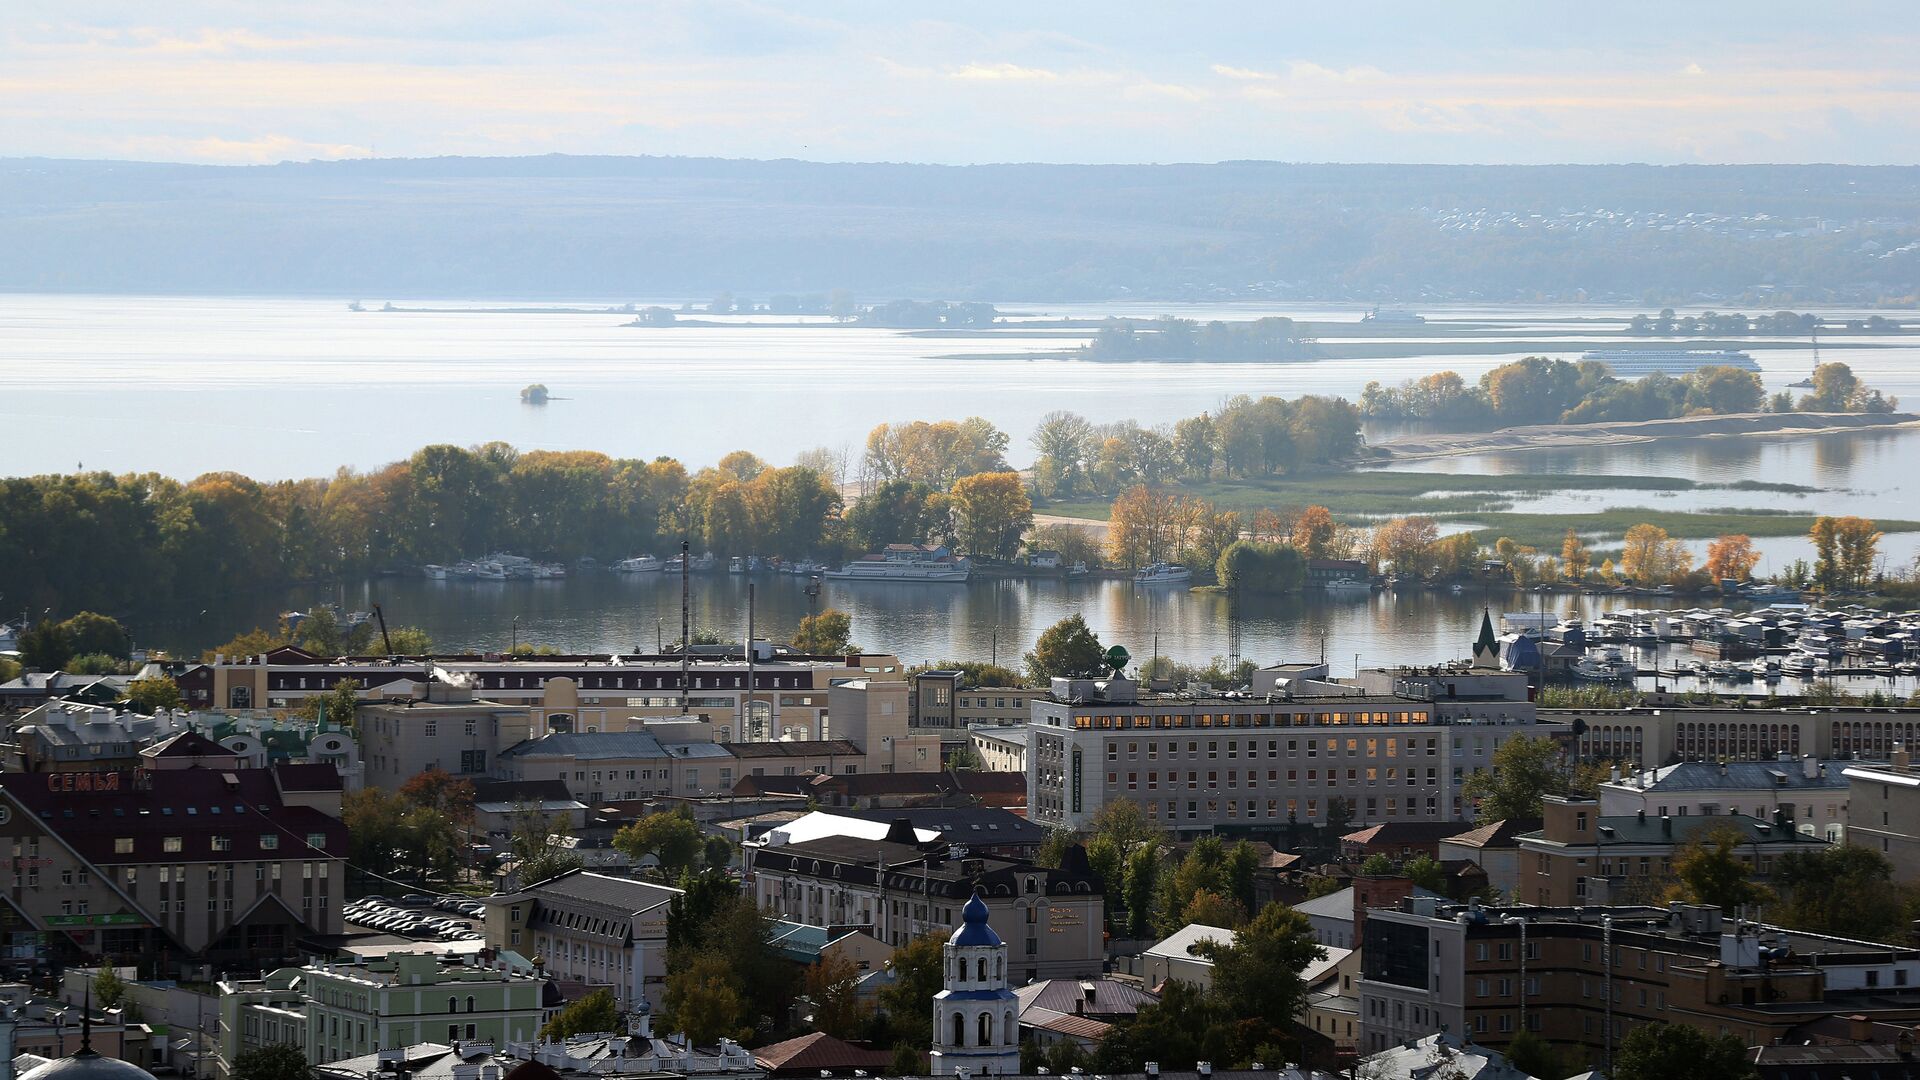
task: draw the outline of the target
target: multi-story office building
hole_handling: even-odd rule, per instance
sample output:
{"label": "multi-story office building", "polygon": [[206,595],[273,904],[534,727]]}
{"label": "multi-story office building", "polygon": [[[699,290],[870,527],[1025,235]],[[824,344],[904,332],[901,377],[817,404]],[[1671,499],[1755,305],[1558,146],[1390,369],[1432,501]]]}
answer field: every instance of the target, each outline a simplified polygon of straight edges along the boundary
{"label": "multi-story office building", "polygon": [[1046,694],[1045,690],[1028,687],[980,687],[967,685],[967,673],[957,670],[929,670],[912,675],[911,726],[917,729],[962,730],[975,725],[1024,725],[1030,717],[1030,701]]}
{"label": "multi-story office building", "polygon": [[276,1045],[293,1045],[305,1051],[307,1044],[307,1003],[302,987],[304,969],[288,967],[271,970],[258,978],[224,978],[217,983],[219,1018],[216,1070],[221,1077],[230,1076],[237,1057],[247,1050]]}
{"label": "multi-story office building", "polygon": [[396,952],[383,960],[313,966],[302,970],[301,992],[306,1002],[306,1049],[308,1063],[315,1066],[384,1049],[401,1048],[424,1042],[466,1043],[487,1042],[497,1046],[531,1039],[542,1025],[544,978],[473,964],[447,962],[434,955]]}
{"label": "multi-story office building", "polygon": [[1726,919],[1718,908],[1683,905],[1596,907],[1485,907],[1414,897],[1398,908],[1370,911],[1359,988],[1363,1054],[1442,1030],[1460,1033],[1482,1043],[1503,1047],[1522,1029],[1533,1031],[1554,1046],[1579,1048],[1590,1066],[1598,1067],[1632,1028],[1651,1023],[1686,1023],[1712,1034],[1730,1033],[1747,1045],[1773,1044],[1801,1025],[1837,1014],[1910,1024],[1920,1017],[1920,950],[1900,945],[1878,945]]}
{"label": "multi-story office building", "polygon": [[988,771],[1016,773],[1026,773],[1028,746],[1031,730],[1023,723],[1020,727],[982,726],[969,729],[969,739],[972,750],[980,758],[982,766]]}
{"label": "multi-story office building", "polygon": [[1587,798],[1546,796],[1541,830],[1514,837],[1519,850],[1516,896],[1520,901],[1550,906],[1621,903],[1648,899],[1663,891],[1671,879],[1672,860],[1696,838],[1713,831],[1732,831],[1741,837],[1736,853],[1754,878],[1764,878],[1772,872],[1774,858],[1790,852],[1818,851],[1828,846],[1825,840],[1799,832],[1783,810],[1769,820],[1731,813],[1712,817],[1663,817],[1641,813],[1615,817],[1601,816],[1599,801]]}
{"label": "multi-story office building", "polygon": [[487,945],[541,958],[549,975],[595,986],[612,986],[618,1005],[625,1010],[643,1003],[655,1010],[662,1008],[666,968],[666,932],[668,905],[681,891],[645,882],[578,870],[531,885],[515,893],[485,898],[484,932]]}
{"label": "multi-story office building", "polygon": [[6,954],[16,966],[108,959],[128,963],[162,959],[249,967],[294,959],[299,936],[340,932],[347,836],[340,818],[342,791],[332,766],[308,764],[234,770],[184,767],[97,773],[0,774],[0,843],[11,851],[10,872],[0,878],[13,917],[0,919]]}
{"label": "multi-story office building", "polygon": [[1848,781],[1842,772],[1855,763],[1850,761],[1821,761],[1809,756],[1797,759],[1783,752],[1776,759],[1752,761],[1684,762],[1655,769],[1614,769],[1611,779],[1599,785],[1600,814],[1604,818],[1632,816],[1643,812],[1651,817],[1718,816],[1736,812],[1771,821],[1779,811],[1794,821],[1797,830],[1837,842],[1847,825]]}
{"label": "multi-story office building", "polygon": [[[1124,798],[1140,803],[1151,821],[1180,834],[1251,832],[1329,820],[1333,800],[1343,800],[1355,826],[1397,820],[1452,821],[1471,819],[1460,790],[1467,776],[1489,767],[1499,746],[1515,736],[1548,734],[1525,701],[1512,701],[1514,677],[1477,669],[1460,669],[1453,695],[1439,676],[1411,681],[1383,673],[1399,692],[1331,680],[1324,665],[1284,665],[1257,672],[1251,692],[1222,694],[1149,692],[1128,680],[1055,680],[1047,697],[1033,701],[1028,746],[1029,817],[1047,826],[1084,829],[1106,803]],[[1483,681],[1490,687],[1482,701],[1473,689]]]}
{"label": "multi-story office building", "polygon": [[1010,972],[1017,982],[1098,975],[1103,966],[1103,884],[1086,865],[1083,851],[1056,870],[989,857],[958,856],[959,843],[921,840],[902,824],[881,841],[846,835],[760,848],[753,856],[753,885],[759,905],[778,918],[819,925],[868,927],[880,941],[895,949],[925,934],[943,932],[958,920],[961,908],[978,891],[997,925],[1010,929]]}

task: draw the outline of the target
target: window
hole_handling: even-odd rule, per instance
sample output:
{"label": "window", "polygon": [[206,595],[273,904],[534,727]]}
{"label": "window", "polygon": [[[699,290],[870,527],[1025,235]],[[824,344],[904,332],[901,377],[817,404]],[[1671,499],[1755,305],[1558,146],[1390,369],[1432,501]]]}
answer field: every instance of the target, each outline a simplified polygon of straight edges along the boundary
{"label": "window", "polygon": [[163,837],[163,852],[176,853],[183,851],[183,842],[181,837],[177,836],[170,836],[168,837]]}
{"label": "window", "polygon": [[114,845],[114,852],[117,854],[129,854],[133,852],[134,848],[134,843],[133,838],[128,837],[115,838]]}
{"label": "window", "polygon": [[223,836],[214,836],[210,838],[211,840],[211,850],[218,852],[232,851],[232,842],[231,837]]}
{"label": "window", "polygon": [[276,850],[278,846],[278,834],[267,833],[260,835],[259,842],[260,848],[264,850]]}

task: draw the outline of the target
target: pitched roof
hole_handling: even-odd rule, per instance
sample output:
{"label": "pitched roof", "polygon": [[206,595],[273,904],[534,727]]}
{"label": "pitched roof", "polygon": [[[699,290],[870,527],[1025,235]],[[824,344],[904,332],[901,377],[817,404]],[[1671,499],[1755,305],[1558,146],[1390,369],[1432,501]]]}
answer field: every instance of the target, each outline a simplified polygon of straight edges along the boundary
{"label": "pitched roof", "polygon": [[1363,845],[1400,843],[1405,844],[1421,844],[1437,842],[1453,834],[1458,828],[1458,824],[1450,822],[1394,821],[1370,826],[1342,836],[1341,841]]}
{"label": "pitched roof", "polygon": [[[1634,815],[1601,817],[1596,823],[1595,843],[1600,846],[1621,845],[1672,845],[1687,843],[1695,834],[1716,828],[1730,828],[1741,835],[1741,844],[1781,845],[1786,844],[1829,845],[1824,839],[1798,833],[1792,826],[1782,827],[1765,820],[1744,815],[1684,816],[1666,819],[1672,824],[1670,831],[1661,817]],[[1543,829],[1519,835],[1518,840],[1558,847],[1565,846],[1546,839]]]}
{"label": "pitched roof", "polygon": [[[1027,1009],[1038,1008],[1070,1015],[1074,1014],[1100,1016],[1133,1015],[1141,1008],[1158,1002],[1158,996],[1133,983],[1107,978],[1088,979],[1050,979],[1037,981],[1014,989],[1021,1006],[1023,1023]],[[1094,998],[1088,1001],[1089,990]]]}
{"label": "pitched roof", "polygon": [[1206,963],[1212,962],[1193,953],[1193,948],[1204,941],[1213,941],[1224,945],[1231,944],[1234,938],[1234,931],[1227,928],[1194,923],[1188,925],[1145,950],[1145,954]]}
{"label": "pitched roof", "polygon": [[[347,832],[341,821],[311,807],[285,805],[271,769],[183,769],[145,771],[136,782],[131,773],[65,774],[0,773],[0,788],[95,865],[275,860],[314,856],[307,840],[316,838],[325,857],[344,858],[347,853]],[[79,781],[82,776],[90,786],[85,796],[77,799],[72,789],[52,790],[52,781]],[[119,840],[131,840],[131,851],[117,850]],[[180,850],[166,850],[176,840]],[[227,846],[215,851],[216,839]]]}
{"label": "pitched roof", "polygon": [[1517,847],[1513,839],[1523,833],[1540,829],[1543,822],[1537,818],[1510,818],[1484,824],[1468,831],[1444,838],[1443,842],[1484,849]]}
{"label": "pitched roof", "polygon": [[645,732],[556,732],[522,742],[501,752],[500,757],[557,757],[582,760],[620,758],[665,758],[670,756],[664,745],[654,736]]}
{"label": "pitched roof", "polygon": [[753,758],[844,756],[861,757],[863,752],[853,743],[847,739],[805,740],[762,742],[729,742],[722,745],[736,757],[744,759]]}
{"label": "pitched roof", "polygon": [[752,1051],[756,1064],[769,1070],[784,1071],[861,1068],[887,1069],[891,1064],[893,1055],[887,1051],[860,1047],[822,1032],[814,1032]]}
{"label": "pitched roof", "polygon": [[482,902],[509,902],[530,898],[552,897],[589,902],[633,914],[653,909],[680,894],[681,890],[632,879],[615,877],[578,869],[525,887],[517,893],[502,897],[490,897]]}
{"label": "pitched roof", "polygon": [[[1294,910],[1313,916],[1336,919],[1352,920],[1354,913],[1355,890],[1352,885],[1334,892],[1294,905]],[[1440,894],[1415,886],[1412,891],[1411,896],[1447,899]]]}
{"label": "pitched roof", "polygon": [[174,759],[189,758],[198,758],[211,756],[229,758],[236,756],[234,751],[195,731],[189,730],[178,733],[140,751],[141,757]]}

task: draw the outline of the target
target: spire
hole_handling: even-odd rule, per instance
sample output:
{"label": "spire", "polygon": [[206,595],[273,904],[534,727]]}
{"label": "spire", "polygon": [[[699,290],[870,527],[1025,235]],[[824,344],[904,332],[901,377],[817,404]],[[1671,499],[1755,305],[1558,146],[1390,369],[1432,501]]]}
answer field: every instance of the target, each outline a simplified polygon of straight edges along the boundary
{"label": "spire", "polygon": [[1476,667],[1498,667],[1498,644],[1491,621],[1489,608],[1483,606],[1483,618],[1479,634],[1473,649],[1473,662]]}
{"label": "spire", "polygon": [[90,1038],[91,1030],[91,980],[86,987],[83,1000],[82,1027],[82,1042],[79,1050],[73,1057],[90,1057],[97,1056],[91,1047]]}

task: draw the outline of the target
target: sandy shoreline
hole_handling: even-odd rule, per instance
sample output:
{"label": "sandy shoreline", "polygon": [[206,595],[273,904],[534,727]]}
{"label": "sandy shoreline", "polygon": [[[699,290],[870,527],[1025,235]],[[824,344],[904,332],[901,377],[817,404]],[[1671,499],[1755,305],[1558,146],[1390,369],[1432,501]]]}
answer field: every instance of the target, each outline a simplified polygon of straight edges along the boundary
{"label": "sandy shoreline", "polygon": [[1372,448],[1385,454],[1380,463],[1551,448],[1574,448],[1641,443],[1665,439],[1719,438],[1763,436],[1795,436],[1883,429],[1920,424],[1920,415],[1898,412],[1883,414],[1800,413],[1762,413],[1691,417],[1633,422],[1562,425],[1533,425],[1507,428],[1490,432],[1448,433],[1399,436],[1372,444]]}

